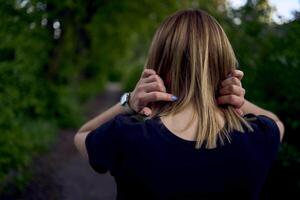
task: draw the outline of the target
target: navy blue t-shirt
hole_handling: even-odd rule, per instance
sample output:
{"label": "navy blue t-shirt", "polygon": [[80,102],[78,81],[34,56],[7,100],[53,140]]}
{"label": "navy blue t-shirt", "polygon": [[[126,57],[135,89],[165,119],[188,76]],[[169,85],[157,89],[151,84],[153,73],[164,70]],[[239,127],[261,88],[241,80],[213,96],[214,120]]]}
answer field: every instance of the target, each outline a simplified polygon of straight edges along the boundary
{"label": "navy blue t-shirt", "polygon": [[195,149],[195,141],[184,140],[171,132],[161,121],[159,117],[140,121],[136,117],[124,114],[120,114],[91,132],[86,139],[86,145],[89,157],[89,162],[93,169],[100,173],[110,172],[117,182],[117,199],[173,199],[182,199],[186,200],[193,199],[258,199],[269,169],[277,154],[280,141],[280,135],[278,127],[274,121],[266,116],[249,114],[245,115],[247,119],[251,118],[250,124],[255,131],[242,133],[235,131],[231,132],[231,142],[213,149]]}

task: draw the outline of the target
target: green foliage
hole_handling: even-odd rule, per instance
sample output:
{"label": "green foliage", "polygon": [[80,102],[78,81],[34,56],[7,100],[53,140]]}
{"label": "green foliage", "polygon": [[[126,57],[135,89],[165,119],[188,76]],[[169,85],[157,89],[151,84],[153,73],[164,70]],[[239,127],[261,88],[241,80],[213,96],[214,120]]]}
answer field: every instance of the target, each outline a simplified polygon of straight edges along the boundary
{"label": "green foliage", "polygon": [[110,81],[121,81],[122,73],[128,71],[127,69],[134,65],[142,65],[144,61],[146,51],[150,41],[154,28],[163,17],[172,10],[175,11],[174,1],[169,0],[161,2],[160,1],[154,2],[150,0],[143,0],[142,4],[129,0],[120,1],[112,0],[99,7],[99,10],[92,19],[90,24],[87,27],[91,37],[91,55],[93,66],[97,65],[97,69],[102,69],[108,72]]}
{"label": "green foliage", "polygon": [[[0,181],[0,191],[4,191],[9,194],[11,188],[14,189],[21,190],[22,188],[30,178],[30,170],[28,170],[32,161],[33,157],[41,153],[46,151],[50,145],[54,142],[54,136],[56,136],[57,129],[53,127],[49,121],[39,120],[35,121],[27,121],[19,122],[18,127],[13,129],[12,128],[13,132],[9,130],[1,133],[0,148],[1,155],[0,160]],[[15,187],[7,187],[12,185]]]}
{"label": "green foliage", "polygon": [[[0,143],[0,193],[8,190],[7,185],[14,185],[17,189],[21,189],[30,177],[27,169],[30,165],[33,157],[46,150],[55,139],[58,126],[63,127],[77,126],[80,119],[79,108],[74,88],[71,81],[63,78],[74,75],[72,69],[65,67],[57,76],[50,68],[55,66],[51,61],[53,52],[56,47],[52,35],[52,29],[48,27],[40,25],[43,17],[47,12],[44,10],[38,10],[37,4],[29,3],[23,8],[19,2],[6,1],[0,3],[0,15],[1,19],[0,30],[0,34],[2,41],[0,44],[0,95],[0,126],[1,130]],[[33,12],[31,9],[37,9]]]}

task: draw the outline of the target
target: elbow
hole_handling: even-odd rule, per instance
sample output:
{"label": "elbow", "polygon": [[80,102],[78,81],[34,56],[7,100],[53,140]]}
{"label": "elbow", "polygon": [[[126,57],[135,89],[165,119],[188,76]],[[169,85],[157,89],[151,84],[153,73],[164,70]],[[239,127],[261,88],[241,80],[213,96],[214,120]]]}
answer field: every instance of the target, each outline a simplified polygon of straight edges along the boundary
{"label": "elbow", "polygon": [[80,154],[85,158],[87,158],[88,157],[86,148],[85,143],[86,138],[89,133],[89,131],[87,132],[80,132],[80,129],[75,135],[73,139],[74,144]]}
{"label": "elbow", "polygon": [[75,134],[73,138],[73,142],[75,146],[79,151],[80,149],[79,145],[80,147],[80,141],[81,135],[84,131],[82,126]]}
{"label": "elbow", "polygon": [[81,131],[80,130],[74,135],[73,142],[77,150],[81,153],[81,151],[83,147],[82,147],[84,144],[84,139],[86,139],[82,137],[83,135]]}
{"label": "elbow", "polygon": [[73,141],[74,144],[77,149],[78,149],[78,145],[79,135],[81,133],[77,132],[74,136]]}
{"label": "elbow", "polygon": [[282,142],[285,130],[285,127],[283,123],[279,117],[273,113],[272,113],[274,117],[273,120],[274,118],[274,122],[275,121],[280,133],[280,142]]}
{"label": "elbow", "polygon": [[277,124],[278,127],[280,132],[280,141],[282,142],[284,135],[285,131],[285,127],[282,121],[278,121]]}
{"label": "elbow", "polygon": [[280,136],[280,142],[282,142],[284,135],[285,131],[285,127],[283,123],[278,117],[279,116],[275,116],[277,117],[275,121],[277,126],[279,130]]}

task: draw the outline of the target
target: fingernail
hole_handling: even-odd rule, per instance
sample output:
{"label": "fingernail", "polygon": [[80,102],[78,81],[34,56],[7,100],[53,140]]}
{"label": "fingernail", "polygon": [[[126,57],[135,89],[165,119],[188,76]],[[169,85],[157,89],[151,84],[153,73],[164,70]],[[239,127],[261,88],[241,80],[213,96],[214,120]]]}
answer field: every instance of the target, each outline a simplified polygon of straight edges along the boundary
{"label": "fingernail", "polygon": [[171,101],[176,101],[178,98],[176,96],[172,95],[171,99],[173,100]]}

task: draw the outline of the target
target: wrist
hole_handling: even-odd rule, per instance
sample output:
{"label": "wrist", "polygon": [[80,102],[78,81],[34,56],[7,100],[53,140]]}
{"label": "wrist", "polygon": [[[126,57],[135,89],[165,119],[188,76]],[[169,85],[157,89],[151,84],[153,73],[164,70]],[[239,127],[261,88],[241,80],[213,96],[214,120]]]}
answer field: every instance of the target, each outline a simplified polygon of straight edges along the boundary
{"label": "wrist", "polygon": [[121,114],[129,114],[129,110],[127,108],[126,110],[126,106],[125,108],[120,102],[116,103],[118,104],[120,112],[118,113]]}
{"label": "wrist", "polygon": [[132,106],[132,100],[131,102],[132,96],[132,92],[129,92],[127,106],[128,104],[128,106],[132,111],[137,112]]}

